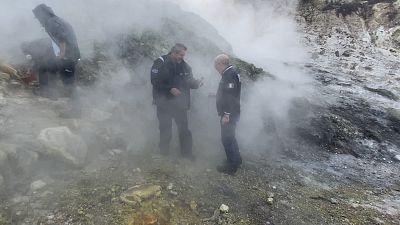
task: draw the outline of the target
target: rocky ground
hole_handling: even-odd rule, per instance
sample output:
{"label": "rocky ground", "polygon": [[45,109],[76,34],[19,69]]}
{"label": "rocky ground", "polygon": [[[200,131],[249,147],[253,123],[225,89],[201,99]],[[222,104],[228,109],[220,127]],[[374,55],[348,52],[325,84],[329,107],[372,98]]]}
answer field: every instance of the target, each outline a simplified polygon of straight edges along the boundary
{"label": "rocky ground", "polygon": [[[257,153],[241,145],[245,163],[234,177],[216,173],[215,166],[224,159],[218,138],[194,145],[197,157],[194,162],[180,158],[175,147],[172,157],[161,157],[155,153],[156,142],[144,142],[146,136],[156,136],[156,123],[153,115],[148,113],[152,106],[143,100],[121,99],[133,86],[145,99],[147,85],[142,77],[138,77],[126,85],[117,80],[110,79],[116,89],[102,83],[101,80],[117,72],[115,68],[126,65],[136,65],[163,52],[170,41],[160,42],[161,36],[149,33],[122,36],[116,42],[96,44],[94,58],[83,61],[80,67],[81,87],[78,91],[85,97],[79,101],[62,98],[52,100],[31,95],[31,88],[13,82],[1,84],[0,111],[1,134],[0,151],[0,224],[97,224],[127,224],[131,225],[148,224],[261,224],[358,224],[400,224],[400,120],[399,89],[400,77],[398,61],[399,57],[395,42],[389,42],[384,36],[396,33],[385,29],[382,43],[371,36],[374,31],[371,21],[385,21],[377,19],[366,21],[360,14],[345,10],[339,3],[323,5],[320,1],[305,1],[297,18],[313,59],[308,64],[286,65],[300,68],[312,76],[317,92],[294,100],[290,112],[290,132],[284,135],[266,120],[265,136],[272,136],[279,144],[274,154],[269,151]],[[248,81],[257,79],[261,71],[252,65],[238,60],[239,67],[247,73]],[[114,44],[123,49],[135,49],[134,54],[118,51],[119,60],[106,56]],[[100,104],[91,96],[107,95]],[[132,193],[130,188],[138,185],[138,192]],[[194,45],[204,40],[194,38]],[[180,27],[179,32],[188,32]],[[97,92],[98,87],[106,92]],[[129,72],[137,73],[141,68]],[[140,119],[132,119],[132,115]]]}

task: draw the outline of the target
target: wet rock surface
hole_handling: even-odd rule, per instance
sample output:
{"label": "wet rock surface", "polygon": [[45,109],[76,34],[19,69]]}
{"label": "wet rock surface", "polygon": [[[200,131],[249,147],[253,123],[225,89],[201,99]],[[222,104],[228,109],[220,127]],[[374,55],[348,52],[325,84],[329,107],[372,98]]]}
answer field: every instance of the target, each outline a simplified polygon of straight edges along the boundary
{"label": "wet rock surface", "polygon": [[[311,53],[316,55],[310,63],[305,66],[318,82],[320,98],[318,102],[311,96],[312,101],[304,100],[295,100],[292,112],[294,126],[298,129],[297,134],[332,152],[351,154],[357,157],[363,157],[383,161],[393,161],[393,156],[397,154],[400,146],[396,111],[400,106],[398,102],[399,68],[398,63],[399,55],[394,51],[390,51],[393,47],[393,43],[381,42],[375,37],[378,27],[384,27],[382,35],[386,37],[387,31],[397,26],[387,19],[390,15],[387,10],[398,11],[397,3],[393,1],[334,1],[329,3],[321,1],[303,1],[304,5],[300,7],[300,14],[305,20],[308,29],[304,30],[306,39]],[[304,124],[298,123],[301,117],[307,118]]]}

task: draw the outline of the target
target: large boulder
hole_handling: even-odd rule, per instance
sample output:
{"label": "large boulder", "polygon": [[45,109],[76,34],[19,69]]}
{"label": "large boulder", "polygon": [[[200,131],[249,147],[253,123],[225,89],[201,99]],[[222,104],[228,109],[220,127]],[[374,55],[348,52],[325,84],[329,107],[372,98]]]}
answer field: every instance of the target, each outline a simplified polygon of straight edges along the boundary
{"label": "large boulder", "polygon": [[65,162],[74,166],[79,166],[84,163],[87,152],[87,146],[83,139],[78,136],[74,134],[66,127],[55,127],[51,128],[47,128],[41,131],[38,137],[39,141],[42,143],[43,147],[42,149],[38,150],[41,154],[57,158],[62,160]]}

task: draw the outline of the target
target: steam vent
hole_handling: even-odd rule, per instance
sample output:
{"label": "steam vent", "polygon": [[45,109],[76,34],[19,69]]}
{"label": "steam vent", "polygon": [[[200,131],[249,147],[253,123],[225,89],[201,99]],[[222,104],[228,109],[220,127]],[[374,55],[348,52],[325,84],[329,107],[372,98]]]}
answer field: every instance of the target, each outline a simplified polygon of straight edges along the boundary
{"label": "steam vent", "polygon": [[0,23],[0,225],[400,225],[400,0],[102,0],[33,0],[27,1],[1,0]]}

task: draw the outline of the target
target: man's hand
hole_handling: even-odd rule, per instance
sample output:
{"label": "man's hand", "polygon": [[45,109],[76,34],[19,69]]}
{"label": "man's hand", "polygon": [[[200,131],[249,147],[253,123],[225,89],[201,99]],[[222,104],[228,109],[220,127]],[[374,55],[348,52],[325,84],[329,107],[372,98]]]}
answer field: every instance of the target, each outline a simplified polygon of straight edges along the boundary
{"label": "man's hand", "polygon": [[174,96],[176,97],[177,96],[181,95],[181,93],[179,89],[175,88],[171,88],[170,93]]}
{"label": "man's hand", "polygon": [[198,85],[198,87],[200,87],[204,85],[204,77],[201,77],[198,81],[197,79]]}
{"label": "man's hand", "polygon": [[229,115],[226,114],[222,117],[221,121],[222,125],[225,125],[229,123],[230,122],[230,118]]}

